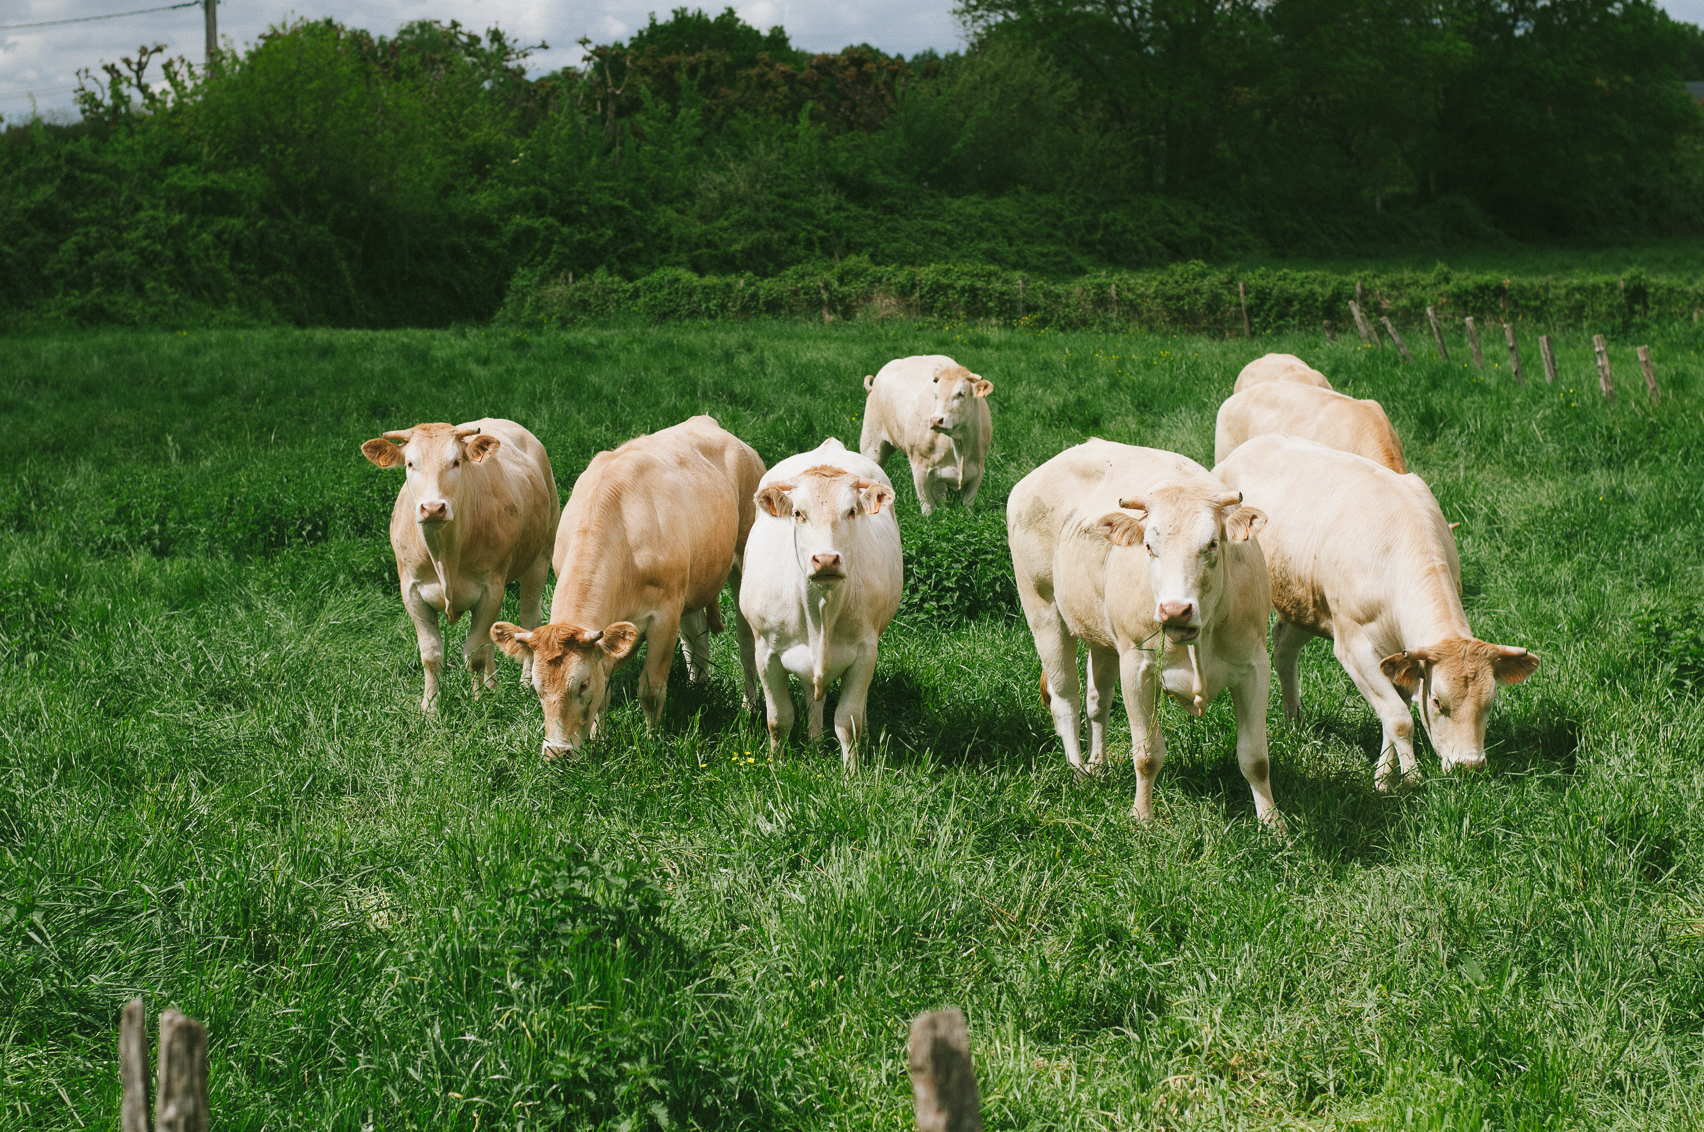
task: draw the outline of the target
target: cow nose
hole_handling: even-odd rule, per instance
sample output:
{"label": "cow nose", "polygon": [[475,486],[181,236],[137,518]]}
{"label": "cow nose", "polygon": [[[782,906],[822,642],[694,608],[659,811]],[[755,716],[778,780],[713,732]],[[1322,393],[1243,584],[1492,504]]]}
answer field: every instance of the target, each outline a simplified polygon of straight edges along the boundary
{"label": "cow nose", "polygon": [[446,501],[439,500],[420,503],[418,510],[420,521],[446,521],[448,517],[448,505]]}
{"label": "cow nose", "polygon": [[572,752],[573,747],[564,743],[555,743],[547,739],[542,743],[542,756],[547,762]]}
{"label": "cow nose", "polygon": [[1160,604],[1158,610],[1161,622],[1168,626],[1186,625],[1189,621],[1193,612],[1193,605],[1189,602],[1167,601]]}
{"label": "cow nose", "polygon": [[944,427],[945,420],[943,415],[935,415],[929,418],[929,425],[933,428]]}
{"label": "cow nose", "polygon": [[1468,771],[1477,771],[1483,769],[1486,764],[1486,756],[1482,753],[1465,756],[1458,756],[1453,762],[1449,769],[1453,770],[1457,768]]}
{"label": "cow nose", "polygon": [[837,574],[841,571],[842,557],[839,553],[818,553],[811,556],[811,566],[813,575],[827,573]]}

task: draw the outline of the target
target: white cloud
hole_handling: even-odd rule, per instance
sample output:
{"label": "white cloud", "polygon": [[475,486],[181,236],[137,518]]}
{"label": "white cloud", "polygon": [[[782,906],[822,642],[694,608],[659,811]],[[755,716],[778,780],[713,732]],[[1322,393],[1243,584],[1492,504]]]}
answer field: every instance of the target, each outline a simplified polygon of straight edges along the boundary
{"label": "white cloud", "polygon": [[[496,25],[525,43],[549,42],[551,49],[534,55],[531,68],[538,74],[576,63],[581,55],[574,41],[585,35],[600,43],[625,37],[646,23],[651,11],[663,17],[684,0],[577,0],[553,4],[530,0],[341,0],[335,5],[317,6],[314,0],[229,0],[219,6],[220,39],[240,45],[251,43],[268,27],[298,17],[318,19],[330,15],[347,25],[389,35],[407,21],[429,18],[454,19],[477,31]],[[77,71],[134,54],[139,44],[165,43],[169,56],[184,55],[199,64],[204,48],[203,14],[197,7],[130,17],[43,28],[0,31],[0,114],[13,121],[28,116],[32,92],[41,111],[71,111]],[[796,45],[811,51],[831,51],[859,41],[908,56],[928,47],[947,52],[961,46],[960,30],[950,11],[954,0],[749,0],[731,4],[745,20],[763,30],[780,23]],[[0,25],[67,19],[158,6],[163,0],[6,0],[0,7]],[[719,12],[729,0],[700,4],[687,1],[684,5]]]}

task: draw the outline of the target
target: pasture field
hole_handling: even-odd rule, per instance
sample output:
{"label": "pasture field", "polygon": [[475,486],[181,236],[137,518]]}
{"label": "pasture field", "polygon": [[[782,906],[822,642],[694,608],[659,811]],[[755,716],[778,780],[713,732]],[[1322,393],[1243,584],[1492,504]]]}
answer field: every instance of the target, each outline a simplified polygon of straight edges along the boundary
{"label": "pasture field", "polygon": [[[1628,341],[1615,344],[1620,403],[1602,404],[1583,335],[1561,337],[1562,383],[1547,388],[1530,341],[1525,384],[1453,363],[1296,334],[1256,342],[895,324],[600,325],[532,337],[500,331],[96,333],[0,339],[0,406],[12,452],[0,496],[0,1127],[73,1130],[117,1121],[117,1013],[138,992],[209,1024],[216,1126],[231,1129],[703,1128],[897,1130],[911,1126],[903,1043],[913,1015],[949,1003],[965,1009],[991,1129],[1350,1128],[1457,1130],[1704,1127],[1704,515],[1704,336],[1689,326],[1652,332],[1666,400],[1645,403]],[[662,733],[646,734],[627,666],[607,737],[581,758],[543,764],[539,705],[501,657],[502,690],[477,700],[449,673],[439,718],[420,714],[421,673],[384,531],[399,480],[360,457],[361,441],[413,422],[509,415],[547,444],[563,494],[595,450],[706,411],[773,461],[834,435],[855,444],[865,376],[896,355],[948,352],[994,382],[995,441],[977,510],[947,507],[926,522],[895,458],[910,589],[870,694],[876,749],[849,783],[832,742],[768,755],[762,726],[741,715],[733,633],[717,638],[714,678],[692,689],[676,661]],[[1174,449],[1210,463],[1214,414],[1241,364],[1269,348],[1304,354],[1346,392],[1380,398],[1459,534],[1467,609],[1479,637],[1533,648],[1543,668],[1498,698],[1487,773],[1425,781],[1392,797],[1371,787],[1379,724],[1320,642],[1303,652],[1304,722],[1270,718],[1275,789],[1289,836],[1260,829],[1235,760],[1228,696],[1198,721],[1166,706],[1169,755],[1151,825],[1133,824],[1129,759],[1090,783],[1073,783],[1036,691],[1039,663],[1015,608],[1002,506],[1024,472],[1089,435]],[[1130,750],[1120,705],[1112,753]]]}

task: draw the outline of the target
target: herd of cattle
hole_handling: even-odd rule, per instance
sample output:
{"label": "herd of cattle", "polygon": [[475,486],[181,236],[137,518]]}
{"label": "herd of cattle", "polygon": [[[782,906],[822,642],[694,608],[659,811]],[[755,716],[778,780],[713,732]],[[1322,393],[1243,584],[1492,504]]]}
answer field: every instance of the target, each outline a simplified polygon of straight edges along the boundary
{"label": "herd of cattle", "polygon": [[[834,724],[846,770],[855,771],[880,636],[899,610],[903,581],[901,538],[884,463],[896,448],[907,453],[923,513],[954,492],[968,507],[979,486],[992,435],[989,382],[941,354],[896,359],[868,378],[860,454],[832,439],[766,469],[755,450],[703,415],[595,455],[561,507],[546,450],[526,428],[504,419],[420,425],[365,442],[361,450],[376,466],[407,468],[390,523],[403,601],[416,626],[428,712],[435,709],[445,652],[438,614],[473,616],[463,654],[477,693],[496,684],[493,642],[517,661],[544,708],[546,758],[577,749],[597,732],[613,673],[647,641],[639,694],[649,725],[658,726],[677,638],[694,683],[706,674],[724,584],[733,594],[748,711],[761,684],[772,748],[784,742],[795,723],[789,673],[809,692],[809,738],[820,737],[828,686],[842,680]],[[1089,773],[1102,767],[1115,678],[1122,689],[1132,734],[1136,817],[1148,818],[1165,747],[1157,712],[1162,691],[1198,718],[1222,689],[1232,694],[1239,762],[1262,820],[1281,824],[1270,786],[1265,722],[1270,673],[1265,643],[1269,612],[1278,614],[1271,641],[1287,717],[1299,714],[1298,652],[1311,636],[1323,636],[1383,724],[1378,786],[1416,775],[1412,702],[1445,769],[1483,765],[1486,726],[1498,684],[1523,680],[1540,662],[1524,649],[1476,640],[1460,603],[1460,566],[1453,533],[1425,481],[1407,471],[1401,442],[1379,403],[1345,396],[1299,358],[1271,353],[1247,365],[1218,413],[1213,471],[1175,453],[1094,438],[1062,452],[1021,479],[1008,498],[1008,536],[1020,600],[1042,663],[1041,689],[1072,768]],[[497,620],[507,582],[520,581],[519,625]],[[1086,706],[1076,664],[1079,643],[1088,646]],[[547,623],[540,612],[550,569],[558,578]],[[1085,706],[1090,736],[1086,761],[1079,740]]]}

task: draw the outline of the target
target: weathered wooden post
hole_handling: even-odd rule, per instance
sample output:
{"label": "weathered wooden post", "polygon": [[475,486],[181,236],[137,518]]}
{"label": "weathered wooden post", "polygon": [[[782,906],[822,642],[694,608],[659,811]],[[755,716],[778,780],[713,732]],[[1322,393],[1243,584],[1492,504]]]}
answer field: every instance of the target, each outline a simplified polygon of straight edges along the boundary
{"label": "weathered wooden post", "polygon": [[1604,336],[1599,334],[1593,336],[1593,345],[1596,356],[1601,390],[1605,398],[1610,401],[1617,400]]}
{"label": "weathered wooden post", "polygon": [[912,1023],[908,1052],[918,1132],[982,1132],[983,1124],[980,1108],[980,1096],[969,1048],[965,1017],[959,1009],[951,1008],[918,1016]]}
{"label": "weathered wooden post", "polygon": [[1350,301],[1349,307],[1363,344],[1373,346],[1379,345],[1376,334],[1357,301]]}
{"label": "weathered wooden post", "polygon": [[1511,323],[1504,322],[1506,341],[1510,359],[1512,374],[1516,384],[1524,384],[1521,362],[1516,339],[1515,331]]}
{"label": "weathered wooden post", "polygon": [[1552,341],[1549,335],[1541,335],[1539,341],[1541,356],[1547,384],[1554,384],[1557,373],[1557,369]]}
{"label": "weathered wooden post", "polygon": [[1415,361],[1413,357],[1388,316],[1382,316],[1381,321],[1387,334],[1396,346],[1404,361],[1411,363]]}
{"label": "weathered wooden post", "polygon": [[209,1124],[207,1093],[208,1066],[206,1029],[202,1024],[174,1009],[169,1009],[160,1016],[159,1031],[158,1082],[156,1094],[155,1132],[207,1132]]}
{"label": "weathered wooden post", "polygon": [[1324,320],[1322,324],[1326,338],[1329,343],[1335,343],[1336,338],[1332,324],[1329,320]]}
{"label": "weathered wooden post", "polygon": [[1648,395],[1652,403],[1656,404],[1660,398],[1660,393],[1651,356],[1649,347],[1642,345],[1637,348],[1637,356],[1642,368]]}
{"label": "weathered wooden post", "polygon": [[1247,306],[1246,286],[1240,279],[1238,285],[1240,307],[1245,338],[1252,338],[1251,326]]}
{"label": "weathered wooden post", "polygon": [[148,1116],[147,1075],[148,1043],[143,999],[139,995],[122,1009],[119,1036],[119,1055],[122,1095],[119,1132],[147,1132]]}
{"label": "weathered wooden post", "polygon": [[1464,319],[1466,331],[1475,365],[1480,370],[1485,369],[1483,356],[1475,322],[1473,317],[1469,316]]}
{"label": "weathered wooden post", "polygon": [[1449,358],[1448,351],[1442,336],[1441,328],[1433,307],[1427,306],[1426,312],[1435,341],[1442,361],[1448,362]]}

